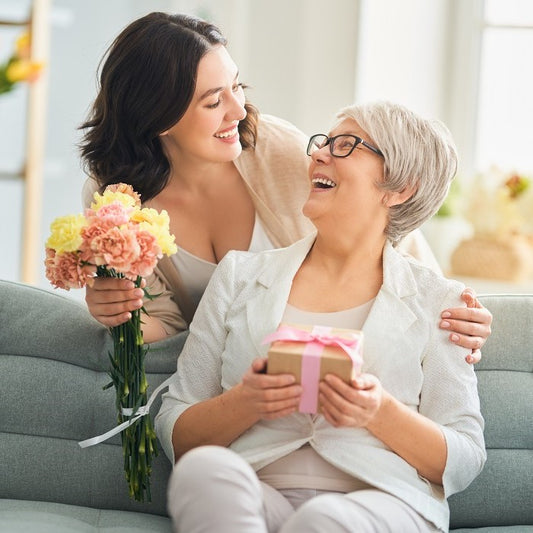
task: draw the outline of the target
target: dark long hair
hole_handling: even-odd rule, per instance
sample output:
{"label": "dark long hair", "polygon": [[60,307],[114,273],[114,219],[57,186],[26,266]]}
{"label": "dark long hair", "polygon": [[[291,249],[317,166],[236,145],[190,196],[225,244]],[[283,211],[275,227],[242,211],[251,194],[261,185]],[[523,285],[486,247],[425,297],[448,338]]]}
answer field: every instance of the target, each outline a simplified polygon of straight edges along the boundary
{"label": "dark long hair", "polygon": [[[128,183],[140,194],[143,202],[155,197],[167,185],[170,175],[170,164],[164,152],[159,135],[180,120],[190,103],[195,89],[198,65],[203,56],[215,45],[226,45],[226,40],[217,27],[200,19],[188,15],[154,12],[134,21],[121,32],[106,52],[101,67],[99,91],[86,120],[80,127],[85,133],[79,145],[85,171],[96,179],[101,189],[110,184],[121,182]],[[250,104],[246,103],[247,117],[239,123],[239,130],[243,150],[255,146],[258,111]]]}

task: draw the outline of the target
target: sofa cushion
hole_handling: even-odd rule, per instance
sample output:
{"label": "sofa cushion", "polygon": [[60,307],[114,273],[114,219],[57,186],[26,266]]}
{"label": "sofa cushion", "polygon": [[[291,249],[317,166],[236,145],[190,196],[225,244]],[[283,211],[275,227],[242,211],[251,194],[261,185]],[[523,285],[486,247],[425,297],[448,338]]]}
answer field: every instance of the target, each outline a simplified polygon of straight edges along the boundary
{"label": "sofa cushion", "polygon": [[0,514],[1,518],[0,531],[12,533],[26,533],[30,532],[51,533],[172,533],[170,518],[133,512],[93,509],[56,503],[15,500],[0,500]]}

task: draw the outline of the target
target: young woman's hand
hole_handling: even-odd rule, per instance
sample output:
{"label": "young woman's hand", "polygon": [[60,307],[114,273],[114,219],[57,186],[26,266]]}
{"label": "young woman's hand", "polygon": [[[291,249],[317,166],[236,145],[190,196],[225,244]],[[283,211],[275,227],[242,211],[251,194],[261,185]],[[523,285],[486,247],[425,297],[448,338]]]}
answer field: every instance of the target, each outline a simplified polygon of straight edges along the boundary
{"label": "young woman's hand", "polygon": [[471,349],[473,352],[466,357],[466,361],[470,363],[475,363],[479,362],[481,358],[481,354],[480,350],[491,333],[492,314],[477,300],[474,290],[470,288],[466,288],[463,292],[461,297],[468,307],[453,308],[447,309],[442,312],[441,317],[440,327],[450,331],[449,339],[452,342],[463,347]]}
{"label": "young woman's hand", "polygon": [[383,391],[380,380],[375,376],[370,374],[362,374],[348,384],[338,377],[329,373],[319,385],[319,398],[320,412],[333,427],[365,427],[374,417],[380,408],[383,397]]}
{"label": "young woman's hand", "polygon": [[295,383],[295,379],[293,375],[289,374],[269,375],[265,373],[267,360],[264,358],[260,358],[254,360],[242,380],[242,387],[241,392],[243,400],[256,413],[257,419],[270,420],[286,416],[297,411],[302,391],[302,387]]}
{"label": "young woman's hand", "polygon": [[87,285],[85,299],[90,313],[99,322],[108,327],[112,327],[117,326],[127,321],[132,317],[131,312],[142,307],[144,293],[142,288],[147,283],[143,280],[141,288],[135,288],[134,283],[128,279],[110,278],[101,278],[99,277],[94,279],[94,283],[92,288]]}

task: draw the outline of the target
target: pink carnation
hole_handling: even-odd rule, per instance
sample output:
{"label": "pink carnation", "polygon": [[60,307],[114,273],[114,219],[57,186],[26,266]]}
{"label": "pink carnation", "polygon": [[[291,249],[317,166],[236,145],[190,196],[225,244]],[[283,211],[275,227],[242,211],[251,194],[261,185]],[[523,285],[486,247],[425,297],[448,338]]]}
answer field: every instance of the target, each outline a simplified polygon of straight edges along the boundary
{"label": "pink carnation", "polygon": [[95,263],[93,248],[92,244],[93,240],[106,234],[113,226],[113,225],[109,223],[109,220],[101,219],[90,213],[93,210],[87,210],[86,215],[89,224],[81,229],[82,244],[80,248],[81,254],[80,260],[91,263]]}
{"label": "pink carnation", "polygon": [[139,276],[145,277],[151,274],[157,263],[158,259],[162,257],[162,251],[158,244],[155,236],[149,232],[144,230],[139,230],[136,233],[138,243],[140,247],[140,254],[137,260],[132,263],[128,276],[132,278]]}
{"label": "pink carnation", "polygon": [[137,241],[135,232],[130,228],[123,228],[113,227],[106,232],[93,238],[91,242],[91,249],[94,254],[94,260],[96,265],[105,265],[120,272],[125,273],[129,272],[133,263],[139,259],[140,247]]}
{"label": "pink carnation", "polygon": [[125,206],[120,201],[113,201],[112,203],[104,205],[98,209],[95,215],[100,220],[102,225],[116,226],[120,226],[128,223],[130,215],[133,209]]}
{"label": "pink carnation", "polygon": [[53,286],[67,290],[71,288],[82,288],[86,282],[86,276],[81,270],[79,266],[78,252],[65,252],[57,255],[53,249],[47,248],[46,253],[45,265],[46,269],[46,276],[50,281]]}

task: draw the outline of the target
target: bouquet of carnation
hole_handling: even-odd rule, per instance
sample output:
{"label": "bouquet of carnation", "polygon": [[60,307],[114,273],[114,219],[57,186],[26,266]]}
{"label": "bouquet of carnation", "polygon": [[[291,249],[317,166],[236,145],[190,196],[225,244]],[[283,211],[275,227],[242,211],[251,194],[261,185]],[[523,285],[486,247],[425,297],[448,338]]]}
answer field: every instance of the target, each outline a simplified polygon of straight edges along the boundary
{"label": "bouquet of carnation", "polygon": [[[70,215],[55,219],[51,225],[51,234],[46,243],[46,275],[53,286],[67,290],[92,285],[95,277],[114,277],[131,279],[139,288],[143,277],[150,275],[163,254],[170,255],[176,252],[174,236],[170,235],[168,213],[142,207],[139,196],[128,184],[109,185],[102,194],[94,193],[94,201],[84,214]],[[105,387],[115,386],[118,423],[126,426],[122,433],[125,473],[131,497],[138,501],[151,500],[149,479],[152,459],[157,453],[155,432],[149,416],[138,416],[138,412],[147,415],[147,391],[148,387],[144,369],[144,361],[147,351],[144,345],[141,327],[141,310],[132,312],[132,318],[124,324],[111,328],[114,347],[113,353],[109,354],[111,363],[110,375],[112,382]]]}
{"label": "bouquet of carnation", "polygon": [[23,33],[17,40],[15,46],[15,50],[6,63],[0,65],[0,94],[11,91],[16,83],[24,81],[27,82],[32,82],[37,79],[43,67],[42,63],[37,62],[30,60],[30,38],[29,33]]}

